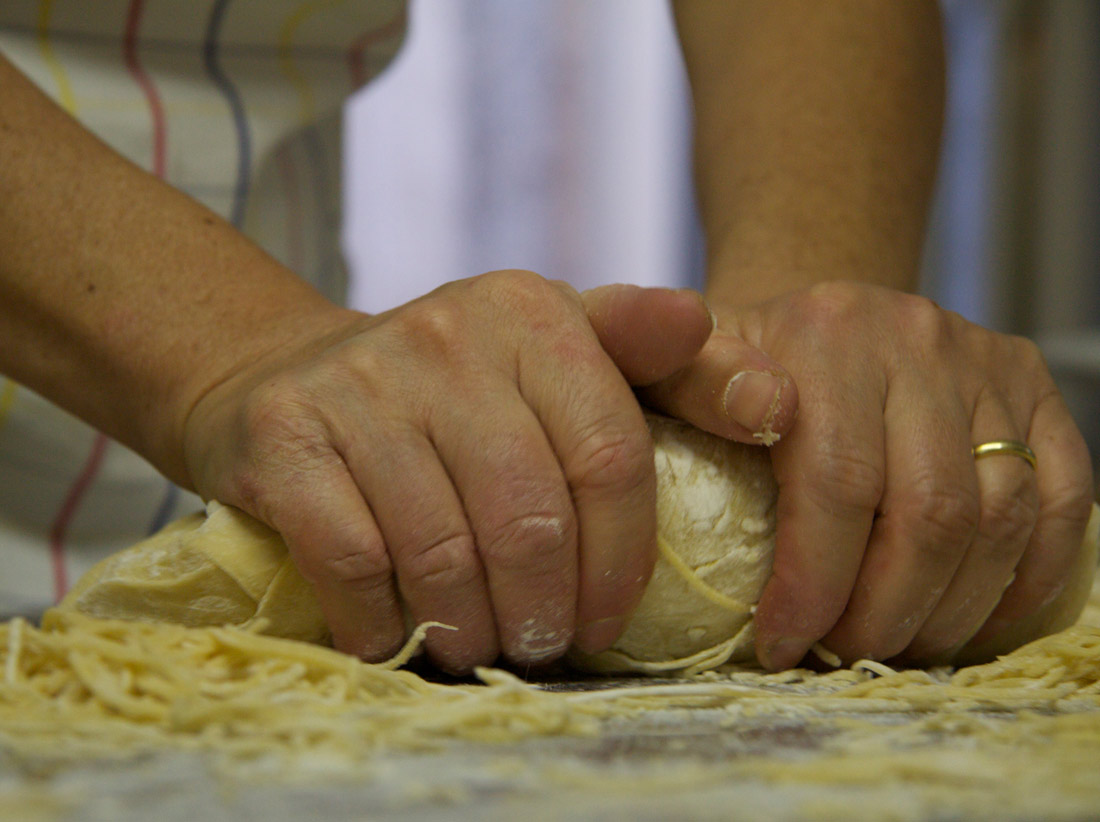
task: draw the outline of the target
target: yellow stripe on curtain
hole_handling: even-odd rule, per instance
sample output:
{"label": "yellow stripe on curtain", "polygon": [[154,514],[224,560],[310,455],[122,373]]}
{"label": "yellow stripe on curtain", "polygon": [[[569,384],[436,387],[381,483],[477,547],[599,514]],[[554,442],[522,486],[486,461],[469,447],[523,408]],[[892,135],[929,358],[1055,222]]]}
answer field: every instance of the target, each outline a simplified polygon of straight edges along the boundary
{"label": "yellow stripe on curtain", "polygon": [[61,106],[71,115],[76,115],[76,99],[68,76],[54,51],[51,36],[51,23],[54,5],[54,0],[40,0],[37,27],[37,39],[40,53],[43,60],[49,69],[57,88],[57,98]]}
{"label": "yellow stripe on curtain", "polygon": [[278,48],[280,71],[296,90],[298,94],[301,120],[303,124],[309,124],[314,120],[316,108],[315,96],[310,82],[295,62],[293,55],[293,41],[298,29],[312,15],[343,5],[347,0],[313,0],[303,3],[290,13],[280,28],[278,43]]}
{"label": "yellow stripe on curtain", "polygon": [[11,409],[14,404],[17,391],[17,385],[13,380],[5,379],[0,387],[0,428],[4,427]]}

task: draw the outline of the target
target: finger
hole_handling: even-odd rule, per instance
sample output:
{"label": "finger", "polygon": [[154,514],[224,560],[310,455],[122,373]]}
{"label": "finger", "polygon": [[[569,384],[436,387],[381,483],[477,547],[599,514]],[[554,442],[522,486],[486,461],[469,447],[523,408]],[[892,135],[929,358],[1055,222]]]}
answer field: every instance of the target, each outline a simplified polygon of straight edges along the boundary
{"label": "finger", "polygon": [[1038,518],[1016,570],[1015,578],[986,622],[972,640],[975,645],[986,642],[1058,597],[1066,585],[1079,553],[1091,506],[1092,492],[1092,475],[1088,450],[1061,396],[1051,385],[1035,409],[1026,441],[1037,455],[1036,479],[1039,504]]}
{"label": "finger", "polygon": [[626,381],[600,346],[584,319],[584,329],[579,325],[546,342],[559,356],[547,358],[536,346],[521,351],[519,384],[522,395],[537,416],[560,463],[576,510],[579,559],[575,646],[591,654],[606,649],[622,631],[627,617],[640,599],[656,558],[656,485],[652,443],[639,406]]}
{"label": "finger", "polygon": [[[933,660],[946,658],[974,634],[996,606],[1013,575],[1037,520],[1038,496],[1035,473],[1025,460],[1013,456],[979,457],[973,465],[978,484],[980,515],[974,537],[945,592],[905,652],[907,660]],[[1027,421],[1012,413],[1006,398],[987,390],[981,396],[975,408],[971,427],[974,444],[1000,439],[1021,439],[1026,436]]]}
{"label": "finger", "polygon": [[754,619],[757,635],[757,654],[764,667],[774,670],[795,666],[813,644],[830,630],[842,613],[856,579],[884,482],[883,429],[883,391],[868,374],[854,373],[846,384],[816,384],[797,427],[771,454],[779,488],[776,543],[772,576],[764,588]]}
{"label": "finger", "polygon": [[581,296],[591,324],[602,346],[631,385],[648,385],[670,375],[689,364],[702,348],[714,328],[715,320],[700,293],[687,289],[643,288],[631,285],[608,285],[582,292]]}
{"label": "finger", "polygon": [[886,431],[886,481],[879,510],[853,592],[842,618],[823,640],[823,644],[844,659],[887,659],[901,652],[911,642],[944,593],[973,538],[980,514],[978,483],[969,446],[970,414],[960,401],[943,402],[940,397],[951,396],[948,384],[929,384],[928,375],[909,372],[894,376],[884,412]]}
{"label": "finger", "polygon": [[686,367],[669,377],[643,389],[639,394],[645,403],[672,416],[683,419],[704,430],[740,442],[771,445],[791,430],[798,407],[798,394],[793,379],[778,363],[763,352],[733,335],[719,329],[712,333],[699,355]]}
{"label": "finger", "polygon": [[386,545],[367,504],[345,466],[334,454],[332,464],[315,466],[295,480],[278,485],[285,497],[274,496],[266,502],[263,518],[281,534],[300,572],[315,588],[323,615],[332,633],[334,648],[372,662],[387,660],[399,650],[404,640],[405,628]]}
{"label": "finger", "polygon": [[[461,501],[433,445],[418,431],[373,430],[367,427],[366,433],[348,441],[348,460],[363,495],[371,501],[395,571],[400,594],[414,622],[439,621],[458,630],[429,632],[423,647],[438,666],[453,673],[467,673],[477,665],[491,664],[500,651],[484,573]],[[373,619],[372,611],[360,615],[360,619]]]}
{"label": "finger", "polygon": [[[463,501],[486,575],[501,648],[508,660],[521,664],[543,663],[563,655],[573,638],[578,583],[577,523],[565,478],[540,424],[517,392],[510,399],[497,402],[491,420],[481,410],[456,407],[432,422],[432,437]],[[480,417],[483,425],[470,424]]]}

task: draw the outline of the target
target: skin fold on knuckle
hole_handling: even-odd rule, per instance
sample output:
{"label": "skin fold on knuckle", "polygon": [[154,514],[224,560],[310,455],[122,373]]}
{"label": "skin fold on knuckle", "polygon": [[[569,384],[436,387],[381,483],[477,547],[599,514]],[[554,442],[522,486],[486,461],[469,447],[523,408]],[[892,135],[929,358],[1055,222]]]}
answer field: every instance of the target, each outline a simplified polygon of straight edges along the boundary
{"label": "skin fold on knuckle", "polygon": [[642,491],[655,494],[655,476],[652,442],[639,413],[635,426],[618,417],[597,420],[581,431],[565,465],[566,477],[572,489],[593,492],[629,495]]}
{"label": "skin fold on knuckle", "polygon": [[523,328],[526,335],[538,335],[539,339],[559,334],[563,326],[570,326],[582,320],[587,326],[587,317],[580,297],[574,290],[560,283],[554,283],[531,271],[516,269],[485,273],[474,281],[478,301],[485,306],[490,319],[496,327]]}
{"label": "skin fold on knuckle", "polygon": [[955,564],[962,558],[962,553],[977,531],[982,513],[977,488],[965,483],[954,482],[940,473],[929,472],[910,480],[907,489],[891,508],[890,514],[898,520],[902,533],[914,535],[920,541],[922,553],[927,556],[926,565]]}
{"label": "skin fold on knuckle", "polygon": [[[370,593],[388,585],[392,577],[393,567],[384,545],[374,540],[364,539],[359,543],[343,550],[331,549],[323,550],[299,548],[295,553],[295,562],[303,577],[315,584],[330,587],[334,585],[345,590],[353,590],[363,593]],[[332,545],[337,540],[333,537],[319,536],[313,544]]]}
{"label": "skin fold on knuckle", "polygon": [[791,306],[797,317],[800,325],[810,333],[818,335],[848,335],[854,324],[871,311],[872,306],[877,303],[877,295],[875,291],[851,282],[833,280],[817,284],[794,296]]}
{"label": "skin fold on knuckle", "polygon": [[473,535],[469,533],[459,533],[425,539],[424,543],[394,548],[402,555],[397,562],[399,585],[404,593],[414,587],[423,591],[445,594],[449,592],[460,594],[467,593],[471,587],[480,584],[483,572],[476,558],[476,549]]}
{"label": "skin fold on knuckle", "polygon": [[410,357],[421,363],[437,363],[448,372],[455,373],[469,367],[477,358],[474,341],[477,322],[476,309],[450,292],[437,295],[431,295],[406,305],[386,318],[379,328],[382,338],[380,345],[390,363],[378,361],[374,370],[384,374],[389,372],[393,360],[406,361],[410,369],[418,367],[409,361]]}
{"label": "skin fold on knuckle", "polygon": [[885,485],[885,468],[869,454],[864,453],[840,435],[821,439],[830,445],[818,447],[813,467],[804,479],[800,492],[820,510],[845,515],[875,510],[881,501]]}
{"label": "skin fold on knuckle", "polygon": [[959,315],[943,309],[930,299],[921,295],[899,293],[894,296],[894,308],[898,316],[898,325],[905,329],[905,337],[914,343],[913,350],[932,354],[937,359],[942,359],[957,349],[960,335],[971,325]]}
{"label": "skin fold on knuckle", "polygon": [[545,510],[506,515],[500,521],[487,525],[485,534],[478,542],[478,549],[486,566],[494,571],[534,578],[551,580],[560,576],[563,568],[572,559],[576,538],[575,518],[569,513],[553,510]]}
{"label": "skin fold on knuckle", "polygon": [[1039,505],[1035,494],[1025,486],[994,489],[982,493],[980,521],[977,532],[984,539],[986,546],[986,559],[998,566],[1017,561],[1037,521]]}

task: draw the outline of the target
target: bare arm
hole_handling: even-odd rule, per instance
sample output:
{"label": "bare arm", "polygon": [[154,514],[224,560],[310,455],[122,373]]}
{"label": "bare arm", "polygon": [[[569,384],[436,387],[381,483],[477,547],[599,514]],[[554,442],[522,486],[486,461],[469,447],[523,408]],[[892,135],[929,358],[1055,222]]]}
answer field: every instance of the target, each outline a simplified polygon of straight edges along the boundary
{"label": "bare arm", "polygon": [[294,334],[293,325],[340,326],[349,317],[214,214],[121,158],[56,106],[0,56],[0,228],[0,324],[9,342],[0,349],[0,369],[144,454],[173,479],[189,485],[180,447],[183,423],[195,399],[242,362],[252,359]]}
{"label": "bare arm", "polygon": [[708,244],[709,292],[720,299],[747,303],[840,276],[911,290],[915,285],[939,143],[943,102],[943,58],[937,3],[932,0],[840,0],[822,3],[812,0],[678,0],[675,9],[691,81],[695,111],[697,184]]}

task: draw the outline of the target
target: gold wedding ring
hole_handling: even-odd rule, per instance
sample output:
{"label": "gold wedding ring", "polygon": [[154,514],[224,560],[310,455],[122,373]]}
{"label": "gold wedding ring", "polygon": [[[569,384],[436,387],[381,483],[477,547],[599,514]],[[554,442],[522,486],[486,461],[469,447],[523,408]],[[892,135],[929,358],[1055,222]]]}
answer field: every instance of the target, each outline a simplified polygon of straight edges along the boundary
{"label": "gold wedding ring", "polygon": [[1015,440],[996,440],[972,446],[972,454],[975,459],[983,457],[1003,454],[1017,456],[1028,462],[1032,469],[1036,469],[1037,461],[1035,453],[1023,442]]}

